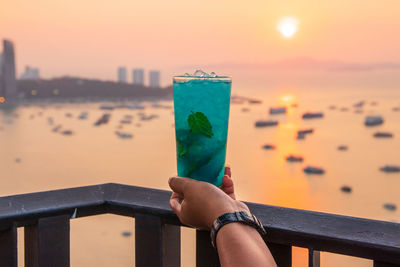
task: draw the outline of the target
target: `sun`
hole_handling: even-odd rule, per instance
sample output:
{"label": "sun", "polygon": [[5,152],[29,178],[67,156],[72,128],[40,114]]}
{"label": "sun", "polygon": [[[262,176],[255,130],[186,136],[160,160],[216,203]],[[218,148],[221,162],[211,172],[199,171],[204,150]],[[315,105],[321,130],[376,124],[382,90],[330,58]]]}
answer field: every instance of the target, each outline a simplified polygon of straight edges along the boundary
{"label": "sun", "polygon": [[284,17],[279,20],[277,24],[277,30],[280,32],[283,37],[288,39],[294,36],[298,29],[298,24],[299,24],[297,19],[292,17]]}

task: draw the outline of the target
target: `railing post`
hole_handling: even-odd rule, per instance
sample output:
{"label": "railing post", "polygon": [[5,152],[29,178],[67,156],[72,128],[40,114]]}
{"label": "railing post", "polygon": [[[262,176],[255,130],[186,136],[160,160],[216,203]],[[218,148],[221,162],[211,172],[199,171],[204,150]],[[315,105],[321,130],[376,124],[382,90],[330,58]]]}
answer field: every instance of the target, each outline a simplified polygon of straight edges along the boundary
{"label": "railing post", "polygon": [[399,267],[400,265],[400,264],[395,264],[382,262],[374,260],[373,265],[373,267]]}
{"label": "railing post", "polygon": [[25,227],[25,267],[46,267],[50,266],[65,267],[70,267],[70,226],[69,215],[61,215],[61,216],[42,218],[38,219],[36,224]]}
{"label": "railing post", "polygon": [[196,230],[196,267],[219,267],[220,265],[219,258],[217,253],[215,249],[212,247],[210,237],[210,232],[208,231]]}
{"label": "railing post", "polygon": [[320,252],[312,249],[309,249],[309,267],[320,267]]}
{"label": "railing post", "polygon": [[292,265],[292,248],[291,246],[273,243],[267,242],[267,245],[270,251],[273,256],[277,266],[282,267],[291,267]]}
{"label": "railing post", "polygon": [[161,218],[156,216],[139,214],[135,214],[135,255],[136,267],[145,267],[149,266],[160,267],[180,267],[180,226],[170,225],[162,223]]}
{"label": "railing post", "polygon": [[9,229],[2,231],[0,231],[0,260],[1,266],[17,267],[17,228],[13,226]]}

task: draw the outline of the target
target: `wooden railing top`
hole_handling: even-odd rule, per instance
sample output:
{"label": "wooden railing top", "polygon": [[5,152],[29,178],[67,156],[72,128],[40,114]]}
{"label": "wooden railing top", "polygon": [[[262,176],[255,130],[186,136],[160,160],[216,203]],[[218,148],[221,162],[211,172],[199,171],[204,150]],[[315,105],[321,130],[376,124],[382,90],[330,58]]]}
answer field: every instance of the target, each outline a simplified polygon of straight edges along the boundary
{"label": "wooden railing top", "polygon": [[[317,250],[337,253],[371,259],[400,263],[400,224],[388,222],[294,209],[251,203],[247,203],[251,211],[262,221],[268,232],[268,241],[280,244],[310,248]],[[135,217],[136,214],[150,214],[158,216],[166,223],[180,225],[179,220],[169,207],[170,191],[160,190],[111,183],[105,184],[18,195],[2,197],[0,199],[0,230],[8,228],[12,225],[21,226],[29,225],[39,218],[67,214],[74,218],[106,213],[110,213]]]}

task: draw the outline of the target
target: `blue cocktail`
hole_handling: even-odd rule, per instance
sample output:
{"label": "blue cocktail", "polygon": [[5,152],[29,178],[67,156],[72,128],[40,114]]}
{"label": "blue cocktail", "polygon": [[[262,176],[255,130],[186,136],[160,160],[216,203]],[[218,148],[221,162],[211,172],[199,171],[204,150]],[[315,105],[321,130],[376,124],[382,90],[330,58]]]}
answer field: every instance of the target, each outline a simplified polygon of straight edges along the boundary
{"label": "blue cocktail", "polygon": [[222,183],[222,179],[224,172],[227,139],[229,115],[231,84],[231,78],[224,76],[217,76],[214,74],[208,74],[201,71],[197,71],[192,75],[175,76],[173,79],[173,87],[177,156],[178,175],[182,177],[189,177],[194,179],[209,182],[219,187]]}

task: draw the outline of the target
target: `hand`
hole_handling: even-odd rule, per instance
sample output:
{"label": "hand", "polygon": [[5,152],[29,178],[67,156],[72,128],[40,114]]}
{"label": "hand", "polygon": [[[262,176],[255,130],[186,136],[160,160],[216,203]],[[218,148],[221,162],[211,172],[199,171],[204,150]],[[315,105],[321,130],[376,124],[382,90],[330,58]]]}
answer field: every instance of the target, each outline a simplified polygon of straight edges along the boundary
{"label": "hand", "polygon": [[229,175],[227,169],[223,181],[223,190],[211,184],[194,180],[189,178],[173,177],[169,179],[169,184],[173,192],[170,201],[170,205],[172,209],[177,215],[182,223],[188,225],[199,228],[210,229],[216,218],[223,214],[238,211],[245,211],[249,213],[247,206],[243,203],[234,199],[233,183],[230,177],[230,170],[228,167]]}

